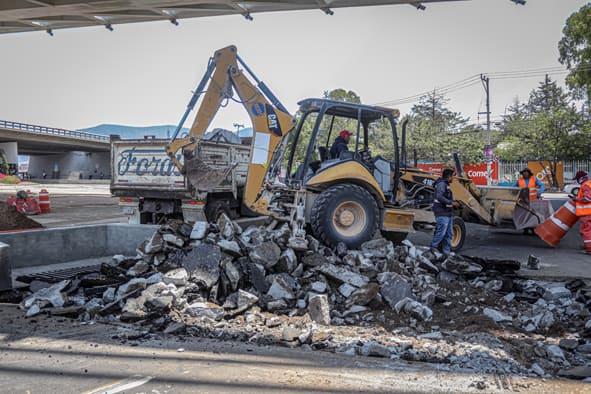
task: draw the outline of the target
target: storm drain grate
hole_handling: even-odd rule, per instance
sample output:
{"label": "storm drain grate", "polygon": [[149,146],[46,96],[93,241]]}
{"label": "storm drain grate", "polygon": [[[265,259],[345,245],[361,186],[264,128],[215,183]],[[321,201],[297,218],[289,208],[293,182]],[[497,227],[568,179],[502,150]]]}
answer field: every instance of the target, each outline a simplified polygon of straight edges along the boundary
{"label": "storm drain grate", "polygon": [[91,273],[100,272],[101,264],[79,267],[56,270],[24,275],[17,277],[16,280],[25,283],[30,283],[35,280],[44,282],[55,283],[81,275]]}

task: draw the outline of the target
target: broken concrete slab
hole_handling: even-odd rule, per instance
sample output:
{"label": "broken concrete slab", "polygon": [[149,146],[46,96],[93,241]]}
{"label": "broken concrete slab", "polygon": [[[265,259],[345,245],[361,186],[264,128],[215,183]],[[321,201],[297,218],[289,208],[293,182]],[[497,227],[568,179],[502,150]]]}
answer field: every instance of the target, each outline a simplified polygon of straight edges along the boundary
{"label": "broken concrete slab", "polygon": [[270,269],[277,263],[279,259],[281,254],[281,250],[277,244],[273,242],[267,241],[255,246],[250,250],[249,255],[252,262],[263,265],[266,269]]}
{"label": "broken concrete slab", "polygon": [[182,261],[182,265],[189,273],[191,280],[193,280],[201,286],[207,289],[211,288],[214,284],[218,282],[220,274],[220,269],[219,265],[222,260],[222,254],[219,246],[210,244],[202,243],[191,250]]}
{"label": "broken concrete slab", "polygon": [[185,268],[178,268],[168,272],[163,275],[162,280],[165,284],[173,284],[176,286],[184,286],[188,283],[189,274]]}
{"label": "broken concrete slab", "polygon": [[308,301],[308,312],[312,320],[319,324],[326,325],[330,325],[331,320],[330,315],[330,307],[327,295],[321,294],[317,294],[311,296]]}
{"label": "broken concrete slab", "polygon": [[332,264],[324,264],[318,267],[318,271],[331,278],[343,283],[347,283],[358,288],[366,285],[370,280],[365,276],[346,269],[346,268]]}
{"label": "broken concrete slab", "polygon": [[496,323],[512,322],[513,318],[510,316],[495,309],[491,308],[484,308],[483,313],[484,315],[492,320]]}
{"label": "broken concrete slab", "polygon": [[287,300],[291,300],[296,298],[292,284],[284,276],[276,275],[267,293],[273,300],[277,300],[282,299]]}
{"label": "broken concrete slab", "polygon": [[382,296],[391,308],[394,308],[396,304],[405,298],[413,298],[412,290],[412,286],[408,281],[398,274],[391,272],[385,272],[378,275],[378,281],[380,284],[380,292]]}

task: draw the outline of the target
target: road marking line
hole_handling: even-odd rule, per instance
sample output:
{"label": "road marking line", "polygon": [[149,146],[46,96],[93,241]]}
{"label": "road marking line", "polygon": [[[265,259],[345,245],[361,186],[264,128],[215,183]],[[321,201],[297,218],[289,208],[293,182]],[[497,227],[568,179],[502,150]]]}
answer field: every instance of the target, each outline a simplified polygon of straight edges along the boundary
{"label": "road marking line", "polygon": [[87,392],[86,394],[114,394],[119,393],[136,388],[145,384],[154,378],[150,376],[134,375],[129,378],[119,382]]}

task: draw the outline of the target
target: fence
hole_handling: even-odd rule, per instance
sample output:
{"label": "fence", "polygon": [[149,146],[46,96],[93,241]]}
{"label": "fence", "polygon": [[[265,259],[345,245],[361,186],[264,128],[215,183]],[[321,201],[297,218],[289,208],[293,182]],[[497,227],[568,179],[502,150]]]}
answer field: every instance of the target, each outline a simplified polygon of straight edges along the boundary
{"label": "fence", "polygon": [[[498,183],[507,182],[515,182],[519,177],[519,171],[529,166],[527,161],[515,161],[511,162],[499,161],[499,176]],[[585,171],[591,173],[591,160],[566,160],[561,162],[562,164],[562,178],[559,173],[557,175],[559,179],[563,179],[565,183],[571,183],[573,178],[577,171]],[[560,165],[557,171],[560,172]]]}
{"label": "fence", "polygon": [[506,182],[510,182],[512,183],[516,182],[519,177],[519,172],[528,166],[528,161],[517,161],[511,162],[499,161],[499,177],[497,181],[500,183]]}
{"label": "fence", "polygon": [[0,128],[15,130],[39,134],[54,135],[72,138],[108,143],[110,137],[101,135],[82,132],[49,127],[27,124],[2,120],[0,120]]}

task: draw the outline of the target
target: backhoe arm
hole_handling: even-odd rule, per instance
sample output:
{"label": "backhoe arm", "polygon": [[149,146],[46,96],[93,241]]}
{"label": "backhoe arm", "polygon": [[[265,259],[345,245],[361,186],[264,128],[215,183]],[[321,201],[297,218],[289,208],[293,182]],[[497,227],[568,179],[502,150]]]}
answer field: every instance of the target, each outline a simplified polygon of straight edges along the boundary
{"label": "backhoe arm", "polygon": [[[187,177],[192,186],[198,191],[207,192],[211,187],[211,183],[201,181],[216,179],[222,180],[225,176],[220,173],[208,173],[207,167],[199,160],[199,141],[210,125],[217,112],[224,102],[233,98],[233,90],[237,93],[240,102],[249,114],[253,127],[253,133],[244,198],[244,202],[249,208],[261,213],[266,213],[266,202],[256,200],[264,182],[266,171],[275,149],[285,135],[293,129],[295,120],[263,82],[259,80],[237,54],[236,46],[230,46],[217,51],[210,60],[208,68],[190,102],[166,150],[168,155],[173,162]],[[178,139],[177,137],[186,119],[202,93],[205,93],[188,136]],[[176,153],[182,149],[185,156],[185,167],[176,157]],[[239,62],[256,84],[255,86],[239,67]]]}

